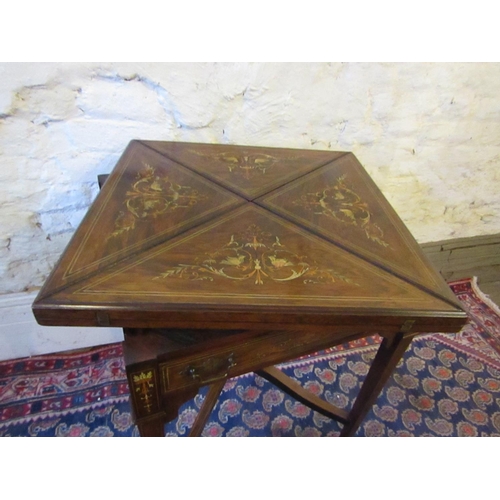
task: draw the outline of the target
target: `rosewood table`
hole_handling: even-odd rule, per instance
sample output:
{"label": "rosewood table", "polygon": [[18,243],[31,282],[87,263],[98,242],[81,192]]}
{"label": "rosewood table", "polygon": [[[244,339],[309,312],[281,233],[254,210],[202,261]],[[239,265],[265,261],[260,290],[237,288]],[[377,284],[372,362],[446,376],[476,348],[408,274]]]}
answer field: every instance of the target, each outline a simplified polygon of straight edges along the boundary
{"label": "rosewood table", "polygon": [[[430,265],[414,239],[353,154],[343,152],[149,141],[132,141],[103,185],[100,192],[33,304],[34,315],[41,325],[124,327],[124,353],[135,421],[142,436],[164,436],[164,424],[175,418],[181,405],[195,396],[201,386],[210,386],[190,435],[200,435],[227,378],[254,371],[313,409],[343,423],[342,436],[353,436],[414,336],[426,332],[456,332],[465,324],[466,316],[443,279]],[[278,363],[377,333],[384,339],[350,412],[336,407],[310,393],[275,367]]]}

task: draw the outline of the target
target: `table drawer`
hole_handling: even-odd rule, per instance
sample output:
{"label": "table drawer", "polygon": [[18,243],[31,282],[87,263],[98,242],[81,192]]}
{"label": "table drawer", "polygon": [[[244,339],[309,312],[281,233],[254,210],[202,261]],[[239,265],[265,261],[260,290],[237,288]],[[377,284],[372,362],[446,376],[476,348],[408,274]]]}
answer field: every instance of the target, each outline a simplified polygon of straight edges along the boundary
{"label": "table drawer", "polygon": [[162,392],[179,389],[193,385],[203,386],[218,380],[235,376],[253,371],[298,357],[316,350],[327,348],[336,343],[331,336],[323,332],[308,333],[290,332],[268,332],[264,334],[251,337],[237,336],[225,345],[207,349],[197,354],[191,354],[168,361],[160,362],[159,367],[162,386]]}
{"label": "table drawer", "polygon": [[237,364],[234,352],[231,350],[191,359],[173,364],[168,363],[160,364],[160,374],[162,382],[162,388],[164,391],[181,388],[192,385],[196,385],[201,386],[209,384],[217,380],[232,376],[231,371]]}

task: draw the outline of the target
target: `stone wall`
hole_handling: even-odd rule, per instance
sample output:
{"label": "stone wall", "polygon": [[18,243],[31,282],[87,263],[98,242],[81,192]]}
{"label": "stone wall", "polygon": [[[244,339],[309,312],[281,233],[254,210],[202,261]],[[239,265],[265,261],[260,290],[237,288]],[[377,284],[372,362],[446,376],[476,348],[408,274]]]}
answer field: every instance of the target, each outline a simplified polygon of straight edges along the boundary
{"label": "stone wall", "polygon": [[41,285],[97,193],[96,175],[109,172],[131,139],[170,140],[353,151],[420,242],[500,233],[500,64],[482,63],[463,64],[327,63],[200,63],[69,63],[1,64],[0,69],[0,222],[0,294],[33,289]]}

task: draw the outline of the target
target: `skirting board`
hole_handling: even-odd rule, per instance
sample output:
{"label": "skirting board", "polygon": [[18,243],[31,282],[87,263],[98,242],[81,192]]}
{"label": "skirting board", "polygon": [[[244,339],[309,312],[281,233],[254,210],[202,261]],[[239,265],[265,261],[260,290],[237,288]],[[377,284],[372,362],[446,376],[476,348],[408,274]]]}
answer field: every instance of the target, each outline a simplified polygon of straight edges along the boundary
{"label": "skirting board", "polygon": [[500,234],[495,235],[481,236],[470,238],[463,238],[423,244],[421,246],[424,252],[436,268],[447,279],[453,279],[457,278],[457,274],[462,274],[472,269],[475,270],[482,268],[488,269],[488,281],[496,281],[500,280]]}
{"label": "skirting board", "polygon": [[0,361],[23,358],[39,355],[78,349],[123,341],[123,332],[121,328],[54,327],[40,326],[36,321],[31,310],[31,306],[36,296],[36,292],[30,293],[9,294],[0,297]]}
{"label": "skirting board", "polygon": [[495,303],[500,304],[500,234],[480,236],[450,240],[432,243],[426,243],[421,245],[424,252],[446,281],[452,281],[468,277],[476,276],[482,291],[490,296]]}

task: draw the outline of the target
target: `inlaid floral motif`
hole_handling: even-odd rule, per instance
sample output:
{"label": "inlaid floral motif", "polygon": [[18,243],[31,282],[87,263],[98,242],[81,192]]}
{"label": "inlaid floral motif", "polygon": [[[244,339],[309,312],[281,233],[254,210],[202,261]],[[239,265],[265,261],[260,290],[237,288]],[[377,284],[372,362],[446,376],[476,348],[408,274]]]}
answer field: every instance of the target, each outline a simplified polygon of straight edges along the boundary
{"label": "inlaid floral motif", "polygon": [[154,376],[152,370],[147,372],[142,372],[136,375],[133,375],[133,381],[134,389],[138,397],[147,413],[151,412],[153,400],[154,380]]}
{"label": "inlaid floral motif", "polygon": [[191,187],[178,184],[171,179],[168,174],[158,175],[154,167],[144,162],[143,169],[138,172],[135,181],[126,193],[125,210],[120,211],[115,223],[115,229],[108,238],[114,237],[124,232],[134,229],[138,220],[157,217],[168,212],[192,207],[206,197]]}
{"label": "inlaid floral motif", "polygon": [[241,281],[252,280],[257,285],[263,285],[270,280],[276,282],[285,282],[302,278],[303,284],[329,284],[341,281],[356,285],[354,281],[330,268],[323,268],[306,256],[295,253],[287,249],[278,236],[264,231],[253,223],[244,232],[237,234],[232,234],[226,244],[196,260],[194,264],[179,264],[166,270],[152,279],[179,278],[194,280],[206,280],[213,281],[215,277]]}
{"label": "inlaid floral motif", "polygon": [[384,239],[384,235],[382,230],[372,219],[372,214],[367,203],[362,200],[360,196],[347,185],[346,180],[347,175],[343,175],[332,185],[323,190],[313,193],[308,193],[301,196],[294,204],[305,208],[311,211],[315,214],[334,219],[343,224],[357,227],[364,231],[368,239],[375,242],[384,247],[390,246]]}

